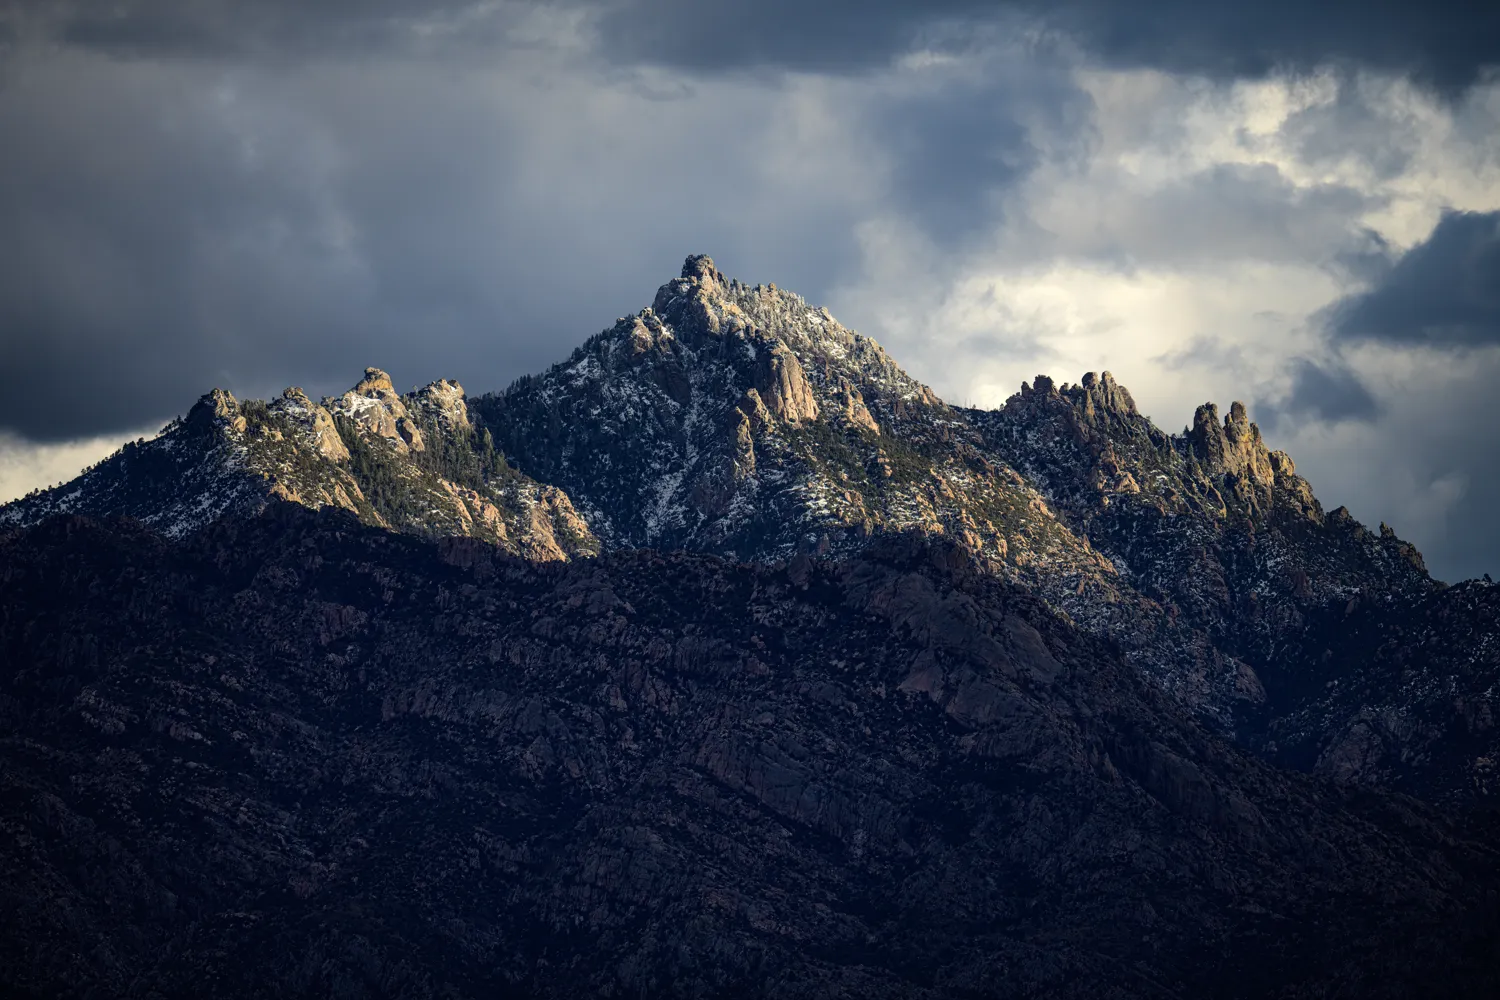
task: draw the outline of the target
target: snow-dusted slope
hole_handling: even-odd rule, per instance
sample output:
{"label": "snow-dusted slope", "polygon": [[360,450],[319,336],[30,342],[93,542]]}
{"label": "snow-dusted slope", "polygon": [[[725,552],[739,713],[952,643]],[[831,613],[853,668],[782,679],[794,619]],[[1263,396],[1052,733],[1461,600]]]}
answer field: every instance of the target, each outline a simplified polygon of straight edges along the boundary
{"label": "snow-dusted slope", "polygon": [[128,443],[117,453],[83,472],[77,479],[46,491],[38,491],[0,507],[0,524],[19,526],[34,523],[54,514],[73,513],[108,514],[132,517],[171,537],[180,538],[230,512],[247,512],[265,505],[271,487],[255,468],[237,403],[229,393],[217,389],[201,398],[185,418],[173,421],[155,438]]}
{"label": "snow-dusted slope", "polygon": [[647,308],[587,341],[566,362],[474,402],[474,409],[524,472],[565,489],[606,546],[703,550],[754,561],[853,550],[880,532],[941,533],[960,540],[997,574],[1028,586],[1086,629],[1115,639],[1149,676],[1227,727],[1258,714],[1266,694],[1256,668],[1271,663],[1311,611],[1359,592],[1417,597],[1434,589],[1417,553],[1387,530],[1377,537],[1340,510],[1326,515],[1286,454],[1269,452],[1239,403],[1222,423],[1213,405],[1202,406],[1185,436],[1166,435],[1138,413],[1127,391],[1106,374],[1059,387],[1042,376],[995,412],[952,408],[907,374],[877,344],[787,291],[725,278],[707,257],[694,256]]}
{"label": "snow-dusted slope", "polygon": [[1065,520],[1111,559],[1131,586],[1208,631],[1219,648],[1260,664],[1275,658],[1289,631],[1301,627],[1305,612],[1361,594],[1389,594],[1416,600],[1439,586],[1427,574],[1419,553],[1383,524],[1377,536],[1340,508],[1326,513],[1286,453],[1269,451],[1241,403],[1234,403],[1222,423],[1214,404],[1200,405],[1186,434],[1168,436],[1140,414],[1129,394],[1106,373],[1059,387],[1041,375],[996,411],[967,411],[968,418],[983,434],[987,445],[1043,489]]}
{"label": "snow-dusted slope", "polygon": [[171,537],[182,537],[229,513],[253,513],[277,498],[314,508],[335,507],[351,510],[364,522],[428,536],[459,535],[478,537],[533,559],[562,559],[597,552],[597,543],[562,491],[538,483],[511,469],[494,450],[488,435],[469,424],[463,390],[455,382],[439,381],[404,396],[396,394],[386,373],[370,368],[357,387],[320,405],[293,387],[271,402],[237,400],[225,390],[214,390],[154,439],[131,444],[71,482],[0,507],[0,525],[26,525],[60,513],[131,516]]}
{"label": "snow-dusted slope", "polygon": [[899,368],[874,341],[846,329],[823,310],[773,286],[748,286],[724,278],[706,257],[693,257],[677,279],[660,288],[653,305],[589,340],[564,363],[473,403],[501,445],[529,474],[565,488],[607,545],[705,549],[743,558],[774,558],[857,546],[876,530],[922,530],[962,536],[976,551],[1010,565],[1044,559],[1058,571],[1112,571],[1046,512],[1041,496],[1017,475],[979,452],[963,418]]}

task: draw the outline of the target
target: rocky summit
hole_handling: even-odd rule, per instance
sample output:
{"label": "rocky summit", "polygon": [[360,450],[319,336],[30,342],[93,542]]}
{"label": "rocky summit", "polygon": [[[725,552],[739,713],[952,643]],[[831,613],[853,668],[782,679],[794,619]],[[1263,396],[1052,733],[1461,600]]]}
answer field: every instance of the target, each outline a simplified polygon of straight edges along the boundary
{"label": "rocky summit", "polygon": [[1321,505],[1288,454],[1270,450],[1242,404],[1200,406],[1181,435],[1160,431],[1107,371],[1062,384],[1040,375],[994,411],[948,405],[871,341],[789,291],[726,278],[708,257],[692,256],[647,307],[594,336],[552,368],[475,398],[450,379],[400,393],[384,370],[368,368],[348,392],[316,402],[296,387],[267,402],[213,390],[181,418],[64,484],[0,507],[0,896],[6,931],[0,982],[12,995],[661,996],[847,997],[1493,995],[1500,991],[1500,859],[1494,854],[1500,597],[1488,582],[1435,582],[1412,545]]}

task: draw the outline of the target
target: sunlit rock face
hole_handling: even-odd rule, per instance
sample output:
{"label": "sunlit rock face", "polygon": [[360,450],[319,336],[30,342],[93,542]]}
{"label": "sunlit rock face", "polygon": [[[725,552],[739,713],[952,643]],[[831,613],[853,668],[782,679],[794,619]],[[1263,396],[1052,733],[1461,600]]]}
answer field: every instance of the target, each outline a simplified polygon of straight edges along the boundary
{"label": "sunlit rock face", "polygon": [[1215,404],[1199,406],[1192,426],[1182,435],[1166,434],[1137,412],[1129,394],[1109,376],[1089,373],[1076,385],[1060,385],[1041,375],[996,411],[966,411],[991,449],[1041,488],[1065,522],[1110,559],[1128,588],[1159,605],[1170,618],[1208,636],[1213,652],[1238,665],[1235,674],[1221,673],[1216,701],[1234,692],[1244,696],[1231,715],[1255,714],[1266,696],[1265,672],[1296,670],[1283,661],[1288,639],[1307,627],[1309,616],[1361,593],[1412,602],[1440,588],[1427,574],[1419,553],[1390,532],[1374,535],[1340,509],[1327,515],[1287,454],[1267,451],[1258,429],[1238,402],[1221,423]]}
{"label": "sunlit rock face", "polygon": [[364,434],[382,439],[398,454],[404,455],[409,451],[423,451],[424,443],[419,429],[408,413],[405,399],[395,391],[389,375],[378,368],[367,368],[363,379],[343,395],[327,401],[329,410],[349,420]]}
{"label": "sunlit rock face", "polygon": [[335,462],[348,460],[350,454],[338,431],[331,413],[323,406],[312,402],[299,387],[290,387],[269,404],[269,409],[296,424],[304,439],[323,458]]}
{"label": "sunlit rock face", "polygon": [[462,535],[480,538],[532,559],[564,559],[595,553],[599,546],[563,491],[518,474],[494,449],[492,439],[471,424],[462,387],[445,379],[400,396],[384,371],[369,367],[360,381],[345,394],[316,403],[294,386],[270,402],[240,401],[222,388],[207,394],[182,421],[173,422],[155,439],[130,446],[69,484],[0,508],[0,523],[25,524],[62,512],[132,516],[171,537],[184,537],[223,517],[254,513],[276,498],[314,508],[333,507],[352,511],[366,523],[427,536]]}

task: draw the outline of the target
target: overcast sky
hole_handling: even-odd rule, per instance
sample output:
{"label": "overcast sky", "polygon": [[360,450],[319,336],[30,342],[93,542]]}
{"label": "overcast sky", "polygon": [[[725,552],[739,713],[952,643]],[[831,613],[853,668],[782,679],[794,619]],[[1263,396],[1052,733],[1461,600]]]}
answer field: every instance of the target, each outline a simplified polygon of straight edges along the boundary
{"label": "overcast sky", "polygon": [[402,386],[453,376],[477,394],[560,359],[583,338],[646,304],[690,252],[709,252],[728,275],[795,289],[877,340],[949,401],[996,406],[1038,371],[1073,382],[1085,371],[1110,369],[1163,428],[1182,429],[1198,402],[1244,400],[1274,446],[1288,449],[1323,501],[1415,540],[1443,579],[1500,571],[1500,437],[1494,414],[1500,368],[1500,14],[1470,3],[1143,0],[1142,4],[853,0],[562,0],[522,3],[451,0],[127,0],[111,3],[0,0],[0,500],[67,477],[126,438],[150,433],[214,385],[261,397],[295,383],[316,394],[345,389],[368,364],[388,368]]}

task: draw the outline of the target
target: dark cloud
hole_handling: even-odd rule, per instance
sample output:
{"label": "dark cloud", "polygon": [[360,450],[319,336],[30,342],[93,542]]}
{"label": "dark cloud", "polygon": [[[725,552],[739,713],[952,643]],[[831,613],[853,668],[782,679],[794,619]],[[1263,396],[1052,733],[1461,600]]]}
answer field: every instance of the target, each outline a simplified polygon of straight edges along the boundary
{"label": "dark cloud", "polygon": [[[878,211],[903,214],[945,249],[995,222],[995,194],[1023,177],[1043,154],[1032,140],[1032,122],[1086,117],[1090,106],[1062,64],[1007,52],[976,69],[895,75],[873,91],[843,83],[811,95],[844,131],[799,124],[787,82],[679,79],[668,93],[549,54],[528,65],[486,66],[390,57],[275,66],[225,59],[125,59],[113,53],[141,49],[193,5],[162,4],[156,17],[112,38],[108,57],[85,49],[27,50],[8,66],[12,84],[0,89],[0,427],[39,441],[131,430],[171,416],[215,384],[259,396],[296,382],[315,394],[343,389],[366,364],[379,364],[404,383],[455,376],[472,391],[490,390],[563,357],[589,334],[646,303],[688,252],[709,251],[733,274],[786,284],[817,300],[859,264],[856,225]],[[208,5],[178,39],[208,38],[227,7]],[[293,17],[289,4],[249,4],[246,25]]]}
{"label": "dark cloud", "polygon": [[1382,274],[1371,289],[1343,300],[1329,311],[1329,326],[1336,338],[1377,341],[1393,344],[1460,348],[1500,344],[1500,213],[1447,212],[1426,241],[1410,249]]}
{"label": "dark cloud", "polygon": [[1097,58],[1114,65],[1203,74],[1217,78],[1260,77],[1277,70],[1305,71],[1327,64],[1346,64],[1411,74],[1445,91],[1473,84],[1486,67],[1500,63],[1500,9],[1463,0],[1421,4],[1400,0],[1329,0],[1314,4],[1291,0],[1213,0],[1157,0],[1128,4],[1096,0],[939,0],[919,4],[901,0],[832,0],[814,4],[791,0],[743,0],[707,5],[688,0],[624,0],[606,7],[599,35],[629,56],[709,72],[757,65],[816,71],[846,71],[881,65],[923,42],[961,50],[979,28],[1016,31],[1015,14],[1070,37]]}
{"label": "dark cloud", "polygon": [[1472,579],[1489,574],[1500,580],[1500,520],[1494,517],[1495,506],[1500,503],[1500,477],[1491,470],[1500,469],[1500,449],[1492,437],[1469,442],[1478,450],[1466,452],[1463,458],[1465,468],[1474,463],[1476,476],[1434,481],[1434,485],[1445,488],[1451,483],[1458,496],[1441,521],[1420,547],[1430,571],[1436,578],[1450,582]]}
{"label": "dark cloud", "polygon": [[[977,59],[960,73],[945,74],[939,70],[914,75],[907,86],[866,101],[866,137],[891,166],[887,202],[916,222],[937,245],[954,249],[970,237],[992,233],[1002,210],[1000,197],[1049,157],[1069,158],[1081,151],[1081,138],[1087,131],[1092,103],[1072,78],[1068,66],[1049,56],[1021,50],[1000,49]],[[1047,135],[1044,140],[1036,135],[1038,121]]]}
{"label": "dark cloud", "polygon": [[989,20],[996,5],[978,0],[928,0],[923,4],[832,2],[796,4],[781,0],[700,4],[669,0],[330,0],[314,4],[290,0],[120,0],[106,5],[79,0],[0,0],[0,26],[10,22],[70,45],[132,55],[279,55],[410,46],[446,26],[492,34],[535,15],[579,16],[587,21],[602,55],[712,72],[758,67],[826,72],[857,71],[888,62],[892,55],[904,52],[935,22]]}
{"label": "dark cloud", "polygon": [[1326,510],[1343,504],[1368,525],[1384,521],[1419,548],[1432,575],[1449,582],[1500,572],[1500,521],[1493,514],[1500,502],[1500,439],[1488,418],[1495,382],[1500,379],[1500,353],[1473,357],[1473,363],[1447,372],[1416,367],[1395,375],[1396,386],[1375,394],[1337,358],[1319,363],[1302,358],[1293,363],[1291,391],[1255,406],[1253,412],[1273,447],[1287,447]]}
{"label": "dark cloud", "polygon": [[1291,0],[1155,0],[1127,5],[1106,0],[842,0],[723,0],[515,0],[506,4],[463,0],[125,0],[102,5],[81,0],[12,0],[0,8],[0,25],[16,22],[76,45],[136,54],[291,53],[427,43],[446,32],[455,42],[512,30],[535,16],[584,17],[602,55],[711,73],[759,68],[841,73],[877,68],[922,44],[952,51],[965,50],[977,37],[1062,34],[1106,64],[1208,75],[1215,78],[1259,77],[1278,70],[1305,71],[1332,63],[1409,74],[1449,92],[1468,86],[1500,61],[1500,7],[1462,0],[1418,4],[1405,0],[1329,0],[1314,4]]}
{"label": "dark cloud", "polygon": [[942,92],[883,111],[873,130],[876,139],[891,157],[893,195],[930,234],[944,242],[990,229],[992,218],[982,201],[985,193],[1014,183],[1036,165],[1038,153],[1029,143],[1025,129],[1000,102]]}
{"label": "dark cloud", "polygon": [[[343,341],[322,303],[360,296],[358,276],[341,273],[332,228],[306,161],[269,170],[246,155],[232,126],[177,93],[175,83],[154,74],[135,74],[128,87],[101,95],[84,65],[75,62],[26,77],[26,86],[0,91],[0,231],[7,233],[0,250],[0,425],[39,438],[57,439],[134,427],[169,414],[184,403],[184,373],[205,389],[234,370],[251,377],[264,356],[300,353],[297,343],[329,327]],[[39,86],[47,98],[30,99]]]}
{"label": "dark cloud", "polygon": [[1400,255],[1382,235],[1370,228],[1361,228],[1353,234],[1351,243],[1343,249],[1335,253],[1327,265],[1331,272],[1344,281],[1352,284],[1371,285],[1383,279],[1395,264]]}
{"label": "dark cloud", "polygon": [[794,286],[816,297],[856,261],[853,207],[809,149],[788,179],[766,178],[760,150],[792,142],[763,90],[727,88],[712,100],[649,101],[622,87],[535,85],[519,77],[396,64],[287,72],[109,59],[73,51],[10,66],[14,82],[0,93],[0,429],[45,442],[135,429],[178,413],[213,385],[260,396],[295,382],[316,394],[344,389],[367,363],[387,368],[403,384],[454,376],[473,392],[494,389],[563,357],[588,335],[645,304],[691,250],[711,250],[732,273]]}
{"label": "dark cloud", "polygon": [[610,49],[622,56],[708,73],[757,67],[769,67],[811,72],[856,72],[882,66],[916,46],[924,38],[958,48],[964,36],[940,32],[943,25],[989,23],[1007,4],[973,0],[927,0],[921,4],[895,1],[827,0],[815,4],[788,0],[737,0],[709,5],[686,0],[619,0],[602,6],[598,33]]}
{"label": "dark cloud", "polygon": [[107,4],[82,0],[13,0],[0,4],[0,24],[9,25],[12,36],[42,38],[62,44],[127,56],[212,58],[230,56],[293,57],[341,51],[352,52],[415,46],[447,28],[486,32],[504,31],[535,5],[524,3],[487,4],[478,0],[325,0],[313,4],[292,0],[116,0]]}
{"label": "dark cloud", "polygon": [[[1365,476],[1362,491],[1344,498],[1325,497],[1325,504],[1347,503],[1355,513],[1371,523],[1384,519],[1418,544],[1431,570],[1441,579],[1453,581],[1490,573],[1500,577],[1500,520],[1494,513],[1500,506],[1500,438],[1489,415],[1493,409],[1493,387],[1500,378],[1500,355],[1473,356],[1472,363],[1446,375],[1441,382],[1390,400],[1388,416],[1374,426],[1379,436],[1371,457],[1361,464],[1374,470]],[[1402,502],[1403,481],[1410,484],[1410,498]]]}
{"label": "dark cloud", "polygon": [[1355,372],[1341,363],[1322,364],[1306,358],[1294,358],[1290,364],[1291,384],[1287,394],[1271,405],[1258,408],[1267,427],[1281,426],[1285,421],[1316,420],[1333,425],[1343,421],[1374,421],[1383,409]]}
{"label": "dark cloud", "polygon": [[1468,425],[1440,439],[1422,443],[1433,449],[1433,455],[1420,458],[1416,464],[1429,471],[1431,487],[1455,497],[1434,526],[1429,539],[1424,539],[1422,550],[1430,568],[1439,579],[1454,581],[1476,578],[1488,572],[1500,580],[1500,520],[1493,514],[1500,504],[1500,441],[1490,429],[1470,421]]}
{"label": "dark cloud", "polygon": [[1356,66],[1410,75],[1450,93],[1470,85],[1500,61],[1500,7],[1460,0],[1417,4],[1404,0],[1325,0],[1319,3],[1279,0],[1244,3],[1237,0],[1150,0],[1144,3],[1118,4],[1100,0],[1064,0],[1059,4],[1028,4],[1045,12],[1051,23],[1078,38],[1086,48],[1113,64],[1208,75],[1215,78],[1260,77],[1276,71],[1304,72],[1326,65]]}

